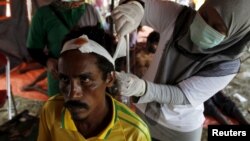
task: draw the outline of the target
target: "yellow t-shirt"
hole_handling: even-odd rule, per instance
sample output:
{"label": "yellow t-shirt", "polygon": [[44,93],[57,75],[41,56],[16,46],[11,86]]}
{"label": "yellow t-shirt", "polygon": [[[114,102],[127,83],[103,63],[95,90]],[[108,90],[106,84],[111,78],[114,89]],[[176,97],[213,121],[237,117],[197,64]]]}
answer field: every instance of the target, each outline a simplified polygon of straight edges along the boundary
{"label": "yellow t-shirt", "polygon": [[128,107],[109,96],[111,98],[113,110],[112,119],[108,126],[97,136],[86,139],[78,132],[69,112],[63,105],[64,104],[64,100],[63,96],[56,95],[58,96],[51,97],[45,104],[42,110],[40,117],[39,130],[38,141],[98,141],[104,140],[107,141],[150,141],[151,139],[149,131],[147,125],[131,110]]}

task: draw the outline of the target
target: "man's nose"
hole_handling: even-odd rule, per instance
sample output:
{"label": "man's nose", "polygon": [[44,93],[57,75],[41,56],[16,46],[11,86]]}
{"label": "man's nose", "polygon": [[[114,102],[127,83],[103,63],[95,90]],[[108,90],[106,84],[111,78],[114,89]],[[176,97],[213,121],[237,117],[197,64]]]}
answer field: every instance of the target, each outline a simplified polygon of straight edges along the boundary
{"label": "man's nose", "polygon": [[72,80],[70,84],[70,88],[68,96],[70,98],[74,98],[72,99],[77,98],[78,98],[82,96],[82,89],[78,81],[74,80]]}

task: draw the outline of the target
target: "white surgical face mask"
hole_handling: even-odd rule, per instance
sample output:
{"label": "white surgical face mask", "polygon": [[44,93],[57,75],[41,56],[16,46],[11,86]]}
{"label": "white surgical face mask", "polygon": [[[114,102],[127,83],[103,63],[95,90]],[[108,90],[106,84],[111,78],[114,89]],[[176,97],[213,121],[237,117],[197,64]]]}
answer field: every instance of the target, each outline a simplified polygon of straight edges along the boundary
{"label": "white surgical face mask", "polygon": [[222,42],[224,40],[225,36],[226,35],[222,34],[216,30],[214,29],[204,21],[204,20],[200,15],[198,12],[197,13],[191,25],[190,26],[190,33],[192,42],[196,45],[203,49],[207,49],[212,48],[216,46]]}

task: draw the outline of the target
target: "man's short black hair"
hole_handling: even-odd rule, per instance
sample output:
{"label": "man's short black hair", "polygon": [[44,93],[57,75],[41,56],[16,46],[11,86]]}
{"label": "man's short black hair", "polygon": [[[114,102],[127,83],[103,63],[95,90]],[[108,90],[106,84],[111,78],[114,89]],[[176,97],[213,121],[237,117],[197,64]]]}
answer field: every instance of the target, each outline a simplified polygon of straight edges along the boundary
{"label": "man's short black hair", "polygon": [[[65,36],[65,37],[62,43],[62,46],[68,41],[72,39],[78,38],[84,34],[88,36],[88,38],[96,42],[102,46],[113,56],[113,50],[115,47],[115,37],[105,32],[104,29],[100,28],[100,26],[86,26],[84,27],[78,28],[73,30]],[[98,67],[103,73],[102,79],[105,80],[107,79],[107,75],[113,71],[114,71],[114,67],[112,63],[108,61],[105,57],[98,55],[95,53],[91,53],[96,55],[97,59],[97,65]]]}

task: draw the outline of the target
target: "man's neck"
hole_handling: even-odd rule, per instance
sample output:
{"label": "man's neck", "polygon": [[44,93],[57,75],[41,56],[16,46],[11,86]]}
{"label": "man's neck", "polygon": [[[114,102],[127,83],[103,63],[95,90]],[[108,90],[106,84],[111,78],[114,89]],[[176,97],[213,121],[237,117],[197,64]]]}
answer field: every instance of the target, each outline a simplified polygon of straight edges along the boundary
{"label": "man's neck", "polygon": [[104,105],[103,103],[103,106],[99,106],[95,112],[96,113],[91,114],[87,119],[79,121],[74,121],[76,126],[78,130],[86,139],[92,137],[96,136],[102,131],[106,128],[111,121],[112,117],[112,103],[109,97],[106,97],[106,101]]}

